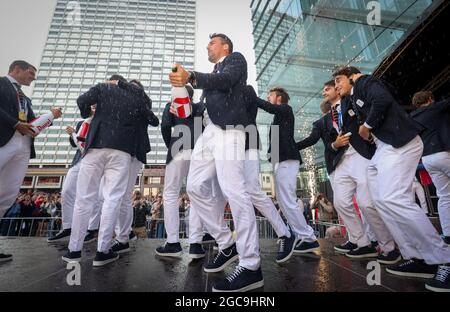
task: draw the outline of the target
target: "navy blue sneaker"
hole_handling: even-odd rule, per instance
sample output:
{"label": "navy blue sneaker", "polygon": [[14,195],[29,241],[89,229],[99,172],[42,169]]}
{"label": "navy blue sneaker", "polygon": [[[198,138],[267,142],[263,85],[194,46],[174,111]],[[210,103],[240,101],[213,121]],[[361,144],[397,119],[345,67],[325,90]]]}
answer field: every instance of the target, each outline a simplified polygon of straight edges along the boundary
{"label": "navy blue sneaker", "polygon": [[294,253],[297,254],[301,254],[310,253],[316,251],[318,251],[320,248],[318,241],[310,242],[299,241],[297,244],[297,245],[294,250]]}
{"label": "navy blue sneaker", "polygon": [[334,246],[334,250],[337,252],[342,253],[347,253],[354,249],[355,249],[358,247],[357,244],[355,244],[349,241],[346,242],[346,243],[339,245]]}
{"label": "navy blue sneaker", "polygon": [[443,235],[441,236],[445,243],[450,245],[450,236],[445,236]]}
{"label": "navy blue sneaker", "polygon": [[448,265],[440,265],[437,272],[432,281],[428,282],[425,286],[428,290],[436,292],[450,292],[450,264],[446,264]]}
{"label": "navy blue sneaker", "polygon": [[278,239],[279,248],[276,260],[277,263],[282,263],[288,261],[293,254],[296,246],[298,242],[298,238],[291,232],[291,236],[289,238],[285,236],[282,237]]}
{"label": "navy blue sneaker", "polygon": [[71,231],[71,229],[64,229],[59,232],[54,236],[47,239],[47,242],[50,243],[57,242],[66,241],[70,239]]}
{"label": "navy blue sneaker", "polygon": [[85,243],[89,243],[93,242],[97,239],[97,235],[95,234],[99,231],[97,230],[88,230],[88,231],[85,237],[84,242]]}
{"label": "navy blue sneaker", "polygon": [[63,260],[69,263],[76,262],[82,261],[81,260],[81,251],[73,252],[72,253],[69,249],[63,257],[62,255],[62,260]]}
{"label": "navy blue sneaker", "polygon": [[0,263],[2,262],[11,261],[13,258],[14,257],[10,254],[6,254],[0,253]]}
{"label": "navy blue sneaker", "polygon": [[181,256],[182,250],[180,243],[179,242],[177,243],[166,243],[165,245],[161,246],[160,246],[155,250],[157,255],[165,257],[177,257]]}
{"label": "navy blue sneaker", "polygon": [[214,236],[213,238],[209,233],[205,233],[202,239],[202,244],[216,243],[215,242]]}
{"label": "navy blue sneaker", "polygon": [[244,292],[263,287],[264,285],[264,280],[262,274],[261,268],[259,268],[255,271],[250,270],[240,266],[237,266],[233,273],[228,276],[223,280],[214,285],[212,289],[213,292]]}
{"label": "navy blue sneaker", "polygon": [[111,247],[111,250],[119,254],[121,253],[125,253],[130,251],[129,243],[122,243],[116,240]]}
{"label": "navy blue sneaker", "polygon": [[437,265],[429,265],[425,263],[423,259],[412,259],[398,265],[386,268],[386,272],[396,275],[409,277],[428,278],[433,278],[436,274],[438,267]]}
{"label": "navy blue sneaker", "polygon": [[236,243],[226,249],[219,251],[219,252],[216,256],[213,261],[205,265],[204,270],[205,272],[210,273],[214,273],[219,272],[223,270],[230,264],[236,260],[238,259],[238,254],[236,248]]}
{"label": "navy blue sneaker", "polygon": [[192,259],[197,259],[204,258],[206,254],[201,244],[197,243],[192,243],[194,244],[190,244],[189,253],[189,257]]}
{"label": "navy blue sneaker", "polygon": [[97,251],[96,255],[93,262],[93,266],[96,267],[104,266],[105,265],[115,261],[119,259],[119,254],[110,250],[109,249],[108,253],[99,252]]}
{"label": "navy blue sneaker", "polygon": [[367,245],[369,246],[358,247],[346,253],[345,255],[350,258],[356,259],[371,258],[378,257],[378,252],[376,248],[371,245]]}
{"label": "navy blue sneaker", "polygon": [[137,237],[133,231],[131,231],[129,235],[129,241],[136,241],[137,239]]}
{"label": "navy blue sneaker", "polygon": [[402,258],[401,254],[400,254],[399,250],[395,249],[393,250],[387,254],[381,253],[377,258],[377,262],[381,264],[388,264],[392,265],[398,263]]}

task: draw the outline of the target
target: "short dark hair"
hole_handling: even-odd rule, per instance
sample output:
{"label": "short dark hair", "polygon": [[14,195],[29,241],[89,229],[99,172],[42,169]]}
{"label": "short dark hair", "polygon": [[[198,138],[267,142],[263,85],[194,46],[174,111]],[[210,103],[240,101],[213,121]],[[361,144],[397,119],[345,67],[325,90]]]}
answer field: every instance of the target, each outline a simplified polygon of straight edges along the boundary
{"label": "short dark hair", "polygon": [[210,39],[212,39],[216,37],[218,37],[222,39],[222,43],[227,44],[228,44],[229,48],[229,52],[230,54],[233,53],[233,44],[230,38],[224,34],[220,33],[215,33],[210,35]]}
{"label": "short dark hair", "polygon": [[9,73],[11,73],[15,68],[17,65],[20,69],[24,70],[28,70],[30,68],[35,69],[33,70],[37,71],[36,67],[25,61],[21,60],[14,60],[9,67]]}
{"label": "short dark hair", "polygon": [[415,93],[412,100],[412,105],[417,108],[418,108],[427,103],[430,99],[433,101],[435,100],[434,97],[433,93],[430,91],[421,91],[416,93]]}
{"label": "short dark hair", "polygon": [[268,92],[275,92],[277,96],[281,96],[283,104],[287,104],[289,102],[290,98],[288,93],[284,88],[280,87],[275,87],[269,90],[271,91]]}
{"label": "short dark hair", "polygon": [[324,83],[324,87],[327,86],[335,87],[335,82],[334,80],[330,80]]}
{"label": "short dark hair", "polygon": [[112,75],[109,79],[110,81],[114,80],[118,80],[123,82],[127,82],[127,80],[122,76],[118,74],[116,74]]}
{"label": "short dark hair", "polygon": [[140,81],[136,79],[134,79],[129,82],[132,83],[138,86],[139,88],[144,89],[144,87]]}
{"label": "short dark hair", "polygon": [[340,67],[336,68],[332,75],[333,78],[340,75],[344,75],[349,78],[351,75],[356,74],[360,74],[361,72],[359,69],[353,66],[342,66],[344,67]]}
{"label": "short dark hair", "polygon": [[188,84],[186,85],[185,86],[186,90],[187,89],[189,96],[190,100],[191,98],[191,101],[194,95],[194,90],[192,86]]}

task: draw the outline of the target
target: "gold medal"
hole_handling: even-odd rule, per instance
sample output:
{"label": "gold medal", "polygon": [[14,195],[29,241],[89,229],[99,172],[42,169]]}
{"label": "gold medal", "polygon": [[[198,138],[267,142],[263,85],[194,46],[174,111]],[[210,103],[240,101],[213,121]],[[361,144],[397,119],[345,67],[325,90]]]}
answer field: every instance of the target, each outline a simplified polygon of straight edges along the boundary
{"label": "gold medal", "polygon": [[19,120],[23,122],[26,122],[26,116],[25,112],[21,111],[19,113]]}

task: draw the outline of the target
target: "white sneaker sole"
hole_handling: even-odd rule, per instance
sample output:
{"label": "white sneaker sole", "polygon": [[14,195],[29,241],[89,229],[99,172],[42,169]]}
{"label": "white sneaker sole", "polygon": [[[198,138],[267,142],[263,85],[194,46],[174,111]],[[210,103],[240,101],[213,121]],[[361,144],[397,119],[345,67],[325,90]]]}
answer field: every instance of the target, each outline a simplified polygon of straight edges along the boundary
{"label": "white sneaker sole", "polygon": [[159,252],[155,250],[155,251],[158,256],[165,257],[180,257],[182,254],[181,250],[180,252],[172,253],[159,253]]}
{"label": "white sneaker sole", "polygon": [[189,258],[192,259],[200,259],[205,257],[207,255],[205,254],[189,254]]}
{"label": "white sneaker sole", "polygon": [[212,291],[213,292],[246,292],[251,290],[260,288],[264,286],[264,280],[260,280],[262,281],[259,281],[244,287],[240,289],[232,290],[219,290],[214,288],[213,286]]}
{"label": "white sneaker sole", "polygon": [[379,256],[380,255],[376,252],[372,253],[357,255],[353,255],[348,253],[344,254],[346,255],[346,257],[354,259],[360,259],[371,258],[375,258]]}
{"label": "white sneaker sole", "polygon": [[346,254],[352,250],[340,249],[336,247],[334,247],[334,251],[335,251],[341,254]]}
{"label": "white sneaker sole", "polygon": [[235,256],[231,258],[225,263],[221,266],[217,268],[210,269],[204,268],[204,272],[209,273],[217,273],[222,271],[229,265],[235,261],[238,260],[239,256],[237,255],[235,255]]}
{"label": "white sneaker sole", "polygon": [[87,241],[84,241],[85,244],[91,243],[97,240],[97,238],[94,238]]}
{"label": "white sneaker sole", "polygon": [[112,250],[115,252],[119,254],[129,252],[130,250],[130,248],[125,248],[127,249],[123,249],[119,251],[116,251]]}
{"label": "white sneaker sole", "polygon": [[386,271],[391,274],[399,276],[408,277],[414,277],[428,279],[432,279],[435,275],[436,274],[424,273],[416,273],[402,272],[390,270],[389,268],[386,268]]}
{"label": "white sneaker sole", "polygon": [[70,240],[70,236],[66,236],[68,237],[58,238],[60,239],[51,240],[47,239],[47,243],[53,243],[64,242],[68,242]]}
{"label": "white sneaker sole", "polygon": [[377,260],[377,262],[381,264],[390,265],[398,263],[400,260],[401,262],[402,257],[400,256],[395,260]]}
{"label": "white sneaker sole", "polygon": [[294,248],[294,254],[302,254],[311,253],[315,251],[319,251],[320,250],[320,246],[318,247],[316,247],[304,250],[295,250]]}
{"label": "white sneaker sole", "polygon": [[62,256],[62,260],[68,263],[77,263],[81,261],[81,257],[79,258],[72,258],[74,259],[63,257],[65,256]]}
{"label": "white sneaker sole", "polygon": [[94,259],[93,263],[93,266],[96,267],[104,266],[105,265],[115,261],[119,259],[119,255],[118,254],[115,258],[107,259],[109,260],[99,261],[95,261]]}
{"label": "white sneaker sole", "polygon": [[448,288],[438,288],[431,286],[430,287],[427,283],[425,286],[425,288],[428,290],[435,292],[450,292],[450,289]]}

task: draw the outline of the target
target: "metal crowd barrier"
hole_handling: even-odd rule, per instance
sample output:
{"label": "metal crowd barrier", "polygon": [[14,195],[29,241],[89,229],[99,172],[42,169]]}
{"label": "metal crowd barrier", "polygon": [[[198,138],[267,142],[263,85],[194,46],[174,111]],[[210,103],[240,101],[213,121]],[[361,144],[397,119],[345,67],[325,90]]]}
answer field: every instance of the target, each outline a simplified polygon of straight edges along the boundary
{"label": "metal crowd barrier", "polygon": [[[29,217],[31,218],[0,218],[0,236],[25,237],[50,237],[61,231],[61,217],[49,218]],[[153,219],[147,218],[146,226],[147,237],[153,239],[162,239],[166,238],[166,234],[164,224],[164,219]],[[270,223],[265,217],[257,217],[257,227],[260,239],[277,239],[277,235]],[[319,221],[309,221],[310,226],[314,229],[315,234],[319,238],[325,237],[326,230],[332,226],[342,226],[335,221],[329,222]],[[180,238],[187,238],[189,231],[188,219],[180,218]],[[232,219],[226,219],[227,224],[232,231],[234,230],[234,224]]]}

